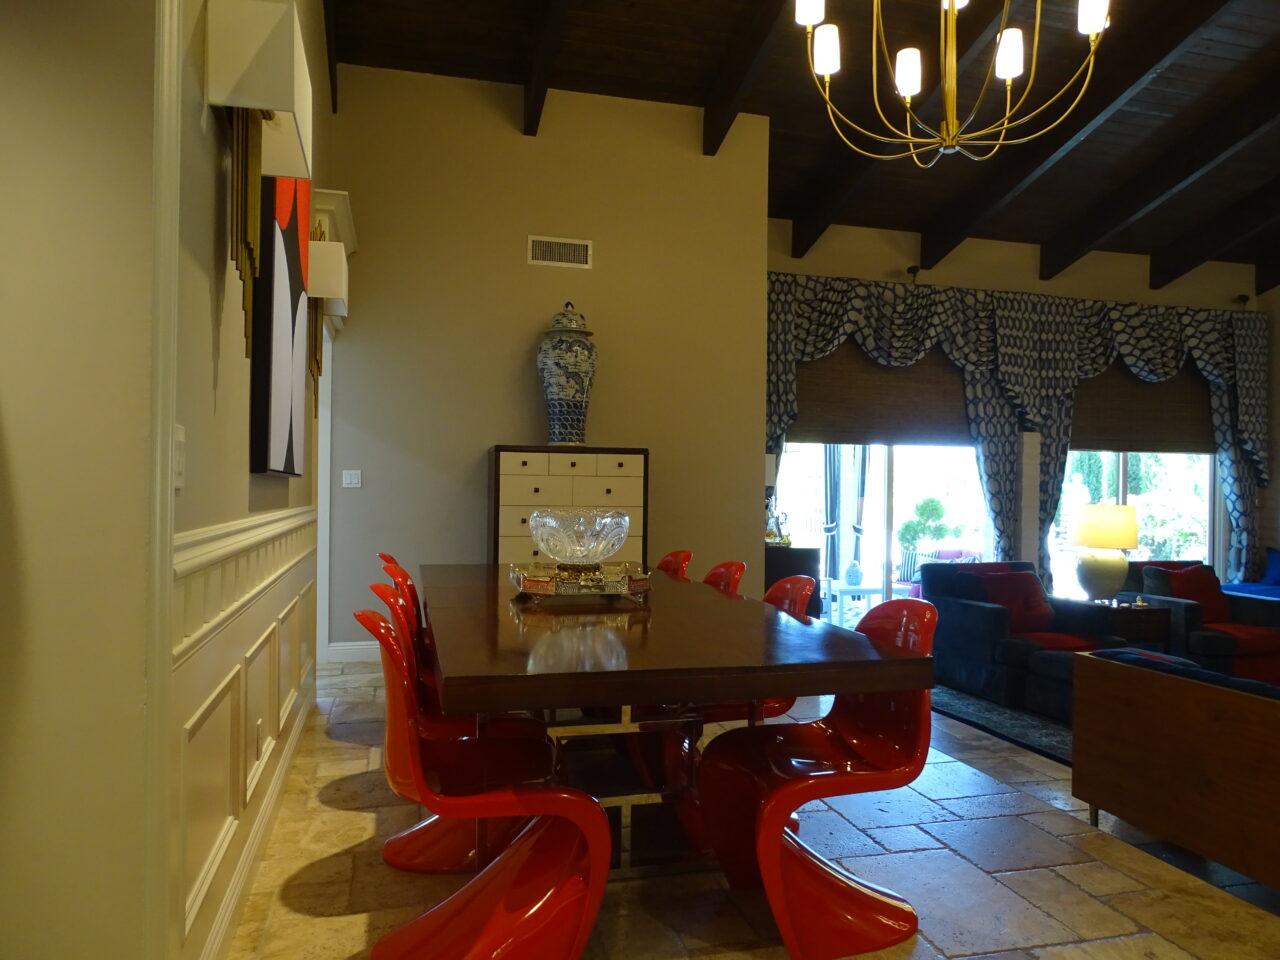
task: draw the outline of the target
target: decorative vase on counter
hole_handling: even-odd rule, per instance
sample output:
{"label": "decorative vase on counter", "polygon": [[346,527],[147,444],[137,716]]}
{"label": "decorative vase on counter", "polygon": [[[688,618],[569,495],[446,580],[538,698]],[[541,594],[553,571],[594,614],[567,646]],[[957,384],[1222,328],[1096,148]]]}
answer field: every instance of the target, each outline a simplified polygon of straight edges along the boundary
{"label": "decorative vase on counter", "polygon": [[546,331],[537,353],[537,367],[548,418],[548,444],[580,444],[584,442],[587,408],[596,368],[596,348],[589,338],[592,334],[585,326],[585,317],[574,309],[572,302],[566,302],[564,309],[553,318],[551,328]]}

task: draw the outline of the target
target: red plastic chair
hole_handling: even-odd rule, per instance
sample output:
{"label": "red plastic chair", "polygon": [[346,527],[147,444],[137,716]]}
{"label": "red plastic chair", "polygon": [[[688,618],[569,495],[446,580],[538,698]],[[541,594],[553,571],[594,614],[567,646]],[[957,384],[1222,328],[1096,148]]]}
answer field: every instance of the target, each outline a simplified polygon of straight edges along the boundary
{"label": "red plastic chair", "polygon": [[[487,772],[518,779],[544,775],[556,760],[542,724],[529,718],[495,717],[487,723],[483,750],[470,746],[450,750],[451,742],[476,742],[478,720],[473,716],[445,715],[440,711],[431,670],[424,676],[415,659],[408,619],[408,605],[393,586],[375,583],[371,588],[388,606],[395,626],[387,625],[395,634],[404,659],[416,681],[415,701],[424,709],[416,724],[417,738],[432,741],[432,750],[440,765],[435,774],[443,789],[455,792],[482,781]],[[480,866],[474,821],[453,821],[434,814],[386,840],[381,851],[384,861],[397,869],[433,873],[470,872]],[[426,801],[417,793],[411,771],[418,745],[404,734],[404,727],[396,721],[400,708],[391,700],[398,686],[394,667],[383,650],[383,670],[387,696],[387,721],[384,732],[384,771],[390,789],[403,798],[425,805]],[[525,825],[521,820],[491,823],[487,828],[490,848],[499,849]],[[385,618],[370,619],[357,614],[357,620],[376,637]]]}
{"label": "red plastic chair", "polygon": [[738,561],[730,561],[717,564],[711,568],[704,577],[702,582],[730,595],[737,595],[737,589],[746,569],[746,564]]}
{"label": "red plastic chair", "polygon": [[[911,937],[919,922],[911,906],[896,894],[859,881],[832,865],[786,828],[793,812],[812,800],[858,792],[884,791],[904,786],[919,776],[927,755],[930,732],[930,700],[928,690],[838,695],[827,717],[814,722],[758,726],[731,730],[714,739],[702,754],[695,783],[708,834],[732,886],[763,886],[789,955],[797,960],[823,960],[882,949]],[[857,627],[878,643],[929,655],[938,616],[933,605],[919,599],[897,599],[873,608]]]}
{"label": "red plastic chair", "polygon": [[678,550],[667,553],[657,564],[656,569],[677,580],[686,580],[686,574],[692,555],[690,551]]}
{"label": "red plastic chair", "polygon": [[[415,793],[437,813],[463,823],[475,818],[533,819],[497,857],[459,891],[405,925],[383,936],[373,947],[371,960],[420,960],[425,957],[447,957],[451,960],[544,960],[552,957],[576,960],[584,948],[602,900],[610,858],[610,836],[607,818],[595,798],[545,779],[539,782],[478,783],[462,794],[434,788],[430,780],[441,767],[436,742],[416,736],[421,715],[413,669],[396,631],[386,619],[371,611],[360,611],[355,616],[378,640],[389,678],[387,696],[399,709],[398,723],[406,740],[418,744],[418,751],[409,751],[409,769]],[[488,759],[490,741],[474,739],[448,744],[449,759]]]}
{"label": "red plastic chair", "polygon": [[811,576],[797,575],[783,578],[774,583],[765,593],[762,600],[799,619],[806,615],[810,599],[816,587],[816,582]]}

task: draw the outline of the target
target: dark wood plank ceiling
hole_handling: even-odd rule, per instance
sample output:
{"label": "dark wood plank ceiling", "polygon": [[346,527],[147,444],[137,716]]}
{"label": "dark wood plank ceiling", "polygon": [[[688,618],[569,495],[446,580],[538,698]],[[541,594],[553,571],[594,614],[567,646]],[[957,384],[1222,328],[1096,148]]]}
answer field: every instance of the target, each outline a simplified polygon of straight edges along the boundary
{"label": "dark wood plank ceiling", "polygon": [[[970,236],[1041,244],[1041,276],[1052,277],[1093,249],[1152,255],[1152,286],[1162,286],[1209,258],[1257,265],[1257,293],[1280,282],[1280,4],[1274,0],[1111,0],[1112,28],[1104,35],[1091,88],[1062,127],[1028,144],[1009,146],[988,163],[951,155],[925,171],[906,160],[864,161],[838,141],[807,71],[804,30],[794,24],[790,0],[325,0],[331,62],[401,69],[519,84],[525,87],[524,131],[535,136],[549,88],[698,106],[705,110],[702,150],[714,155],[740,111],[770,116],[769,215],[793,221],[793,253],[802,256],[832,223],[921,232],[923,266],[933,266]],[[867,0],[827,0],[827,18],[842,25],[845,67],[832,84],[835,100],[855,120],[871,113],[866,43],[871,5]],[[925,88],[917,102],[926,115],[938,109],[930,51],[936,49],[939,0],[883,0],[891,46],[919,45],[926,53]],[[1075,30],[1076,0],[1045,0],[1038,88],[1056,89],[1083,57],[1084,41]],[[961,42],[972,62],[962,73],[962,102],[972,97],[985,70],[1004,0],[972,0],[960,15]],[[1010,23],[1028,23],[1035,0],[1010,0]]]}

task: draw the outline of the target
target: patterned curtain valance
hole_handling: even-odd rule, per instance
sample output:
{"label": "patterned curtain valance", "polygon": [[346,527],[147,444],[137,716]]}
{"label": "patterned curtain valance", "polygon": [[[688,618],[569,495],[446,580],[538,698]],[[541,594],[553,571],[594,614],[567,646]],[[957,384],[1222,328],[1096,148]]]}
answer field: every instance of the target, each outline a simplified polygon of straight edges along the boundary
{"label": "patterned curtain valance", "polygon": [[1257,492],[1267,481],[1267,317],[1259,313],[1115,303],[1031,294],[880,282],[770,272],[769,281],[766,449],[777,453],[796,414],[796,363],[823,358],[850,338],[877,362],[890,366],[910,366],[936,345],[964,372],[967,413],[1001,557],[1014,555],[1018,432],[1027,428],[1042,434],[1040,509],[1041,570],[1047,570],[1047,531],[1056,510],[1069,443],[1075,384],[1103,372],[1119,356],[1134,374],[1151,382],[1173,377],[1189,354],[1210,384],[1219,476],[1233,525],[1227,573],[1232,580],[1254,572],[1261,554],[1257,534]]}

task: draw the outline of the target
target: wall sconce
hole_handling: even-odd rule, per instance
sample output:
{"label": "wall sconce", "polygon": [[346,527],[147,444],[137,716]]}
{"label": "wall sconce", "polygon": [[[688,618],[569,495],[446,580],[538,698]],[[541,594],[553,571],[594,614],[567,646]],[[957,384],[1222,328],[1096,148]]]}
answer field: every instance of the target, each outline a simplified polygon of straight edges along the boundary
{"label": "wall sconce", "polygon": [[207,7],[206,98],[210,104],[258,111],[262,117],[261,144],[261,172],[266,175],[310,179],[312,155],[312,94],[310,78],[297,12],[292,0],[209,0]]}

